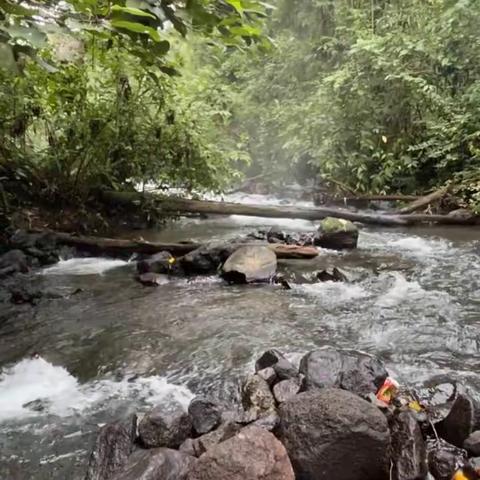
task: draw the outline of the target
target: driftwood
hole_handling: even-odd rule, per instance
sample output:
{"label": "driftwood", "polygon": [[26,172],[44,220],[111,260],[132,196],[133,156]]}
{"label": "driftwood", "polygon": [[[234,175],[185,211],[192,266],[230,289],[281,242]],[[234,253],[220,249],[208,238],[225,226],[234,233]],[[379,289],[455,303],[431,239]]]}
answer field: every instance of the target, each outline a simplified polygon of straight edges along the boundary
{"label": "driftwood", "polygon": [[412,213],[426,207],[431,204],[439,200],[445,196],[448,191],[448,187],[444,187],[424,196],[419,198],[414,201],[405,207],[398,210],[396,213],[404,215]]}
{"label": "driftwood", "polygon": [[[185,242],[186,243],[165,243],[151,242],[136,240],[116,239],[87,236],[78,236],[57,232],[50,233],[55,239],[57,243],[78,248],[79,250],[86,251],[93,254],[106,254],[116,256],[126,256],[134,254],[143,254],[152,255],[164,251],[169,251],[172,255],[180,257],[187,254],[202,246],[202,244]],[[315,247],[278,244],[268,244],[257,242],[246,242],[238,245],[240,246],[255,245],[265,245],[275,253],[279,259],[310,259],[318,256],[318,251]]]}
{"label": "driftwood", "polygon": [[348,220],[368,224],[388,226],[405,226],[426,223],[434,223],[450,225],[469,225],[478,223],[478,217],[462,218],[457,216],[413,214],[407,215],[385,214],[375,214],[355,212],[346,209],[322,207],[314,208],[309,208],[290,206],[279,206],[249,205],[233,203],[186,199],[175,197],[166,197],[155,194],[143,194],[135,192],[114,192],[109,191],[100,193],[100,198],[107,204],[117,207],[137,208],[145,201],[162,213],[176,215],[181,215],[185,213],[197,213],[209,215],[238,215],[274,218],[290,218],[316,221],[328,217],[342,218]]}

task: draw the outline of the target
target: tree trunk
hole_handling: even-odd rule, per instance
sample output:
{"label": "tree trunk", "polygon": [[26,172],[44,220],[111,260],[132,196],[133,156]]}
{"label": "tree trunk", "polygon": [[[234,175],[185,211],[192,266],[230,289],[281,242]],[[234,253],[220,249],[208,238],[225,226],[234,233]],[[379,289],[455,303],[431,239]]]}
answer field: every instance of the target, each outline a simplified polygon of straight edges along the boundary
{"label": "tree trunk", "polygon": [[428,195],[421,197],[414,201],[410,204],[403,208],[399,209],[396,213],[403,215],[410,214],[423,208],[434,202],[439,200],[446,195],[448,191],[448,187],[444,187],[440,189],[433,192]]}
{"label": "tree trunk", "polygon": [[181,215],[185,213],[198,213],[210,215],[240,215],[273,218],[290,218],[317,221],[327,217],[341,218],[352,221],[367,224],[389,226],[405,226],[424,223],[433,223],[453,225],[469,225],[478,223],[478,217],[464,218],[446,215],[412,215],[374,214],[354,212],[345,209],[320,207],[316,208],[307,208],[291,206],[278,206],[248,205],[224,202],[184,199],[176,197],[166,197],[156,194],[143,194],[135,192],[116,192],[108,191],[101,193],[101,199],[112,206],[122,206],[128,208],[137,208],[144,202],[148,202],[152,207],[162,213],[174,215]]}
{"label": "tree trunk", "polygon": [[[77,236],[59,232],[51,232],[57,243],[74,247],[93,254],[105,254],[125,257],[136,253],[152,255],[164,251],[168,251],[175,256],[183,256],[202,246],[202,244],[194,243],[164,243],[150,242],[135,240],[116,239],[87,236]],[[278,244],[267,244],[259,242],[246,242],[244,243],[239,243],[239,246],[258,245],[263,245],[268,247],[276,254],[279,259],[310,259],[318,256],[318,251],[315,247]]]}

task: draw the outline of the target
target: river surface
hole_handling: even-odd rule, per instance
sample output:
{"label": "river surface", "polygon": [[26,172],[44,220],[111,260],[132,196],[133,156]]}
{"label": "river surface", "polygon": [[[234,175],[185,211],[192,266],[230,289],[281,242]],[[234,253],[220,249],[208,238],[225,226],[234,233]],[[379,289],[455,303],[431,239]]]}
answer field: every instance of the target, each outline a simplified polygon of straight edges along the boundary
{"label": "river surface", "polygon": [[[303,273],[337,265],[352,282],[296,286],[290,292],[274,286],[228,286],[217,278],[173,279],[155,289],[144,288],[133,280],[135,262],[98,258],[67,260],[35,274],[40,285],[66,291],[82,289],[79,294],[62,299],[42,300],[39,306],[2,307],[0,318],[0,480],[82,480],[89,450],[100,425],[135,411],[141,412],[158,403],[175,401],[187,404],[194,394],[207,393],[228,401],[238,397],[239,378],[253,368],[254,359],[264,350],[276,346],[296,361],[307,350],[326,345],[359,349],[382,357],[392,374],[403,384],[421,386],[455,378],[469,385],[475,394],[480,396],[480,228],[423,227],[403,229],[362,228],[357,251],[341,253],[323,250],[315,261],[285,261],[280,268]],[[312,231],[316,225],[306,221],[250,218],[233,216],[204,219],[185,219],[159,231],[134,232],[146,239],[159,241],[223,239],[274,225],[293,231]],[[239,196],[237,200],[278,204],[277,199]],[[33,360],[28,356],[36,350],[42,357]]]}

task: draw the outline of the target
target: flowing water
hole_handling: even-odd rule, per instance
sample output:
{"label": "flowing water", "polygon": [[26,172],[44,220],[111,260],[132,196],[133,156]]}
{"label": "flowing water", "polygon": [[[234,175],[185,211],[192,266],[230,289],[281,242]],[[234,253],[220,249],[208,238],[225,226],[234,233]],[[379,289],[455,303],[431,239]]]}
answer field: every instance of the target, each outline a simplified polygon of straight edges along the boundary
{"label": "flowing water", "polygon": [[[83,478],[89,449],[100,425],[135,411],[141,412],[158,403],[175,401],[187,404],[194,393],[209,393],[226,401],[238,397],[238,378],[253,367],[254,359],[265,349],[276,346],[295,359],[310,349],[325,345],[360,349],[380,356],[400,382],[417,387],[447,378],[462,380],[480,396],[480,350],[480,230],[473,228],[424,228],[410,229],[362,228],[357,251],[341,253],[323,250],[315,261],[284,261],[281,269],[305,272],[337,266],[351,279],[350,283],[328,283],[298,286],[289,291],[273,286],[227,286],[216,278],[172,279],[155,289],[144,288],[133,280],[134,262],[97,258],[67,260],[35,274],[38,284],[69,292],[80,289],[79,293],[65,298],[44,300],[38,306],[4,307],[0,315],[0,478],[11,480],[75,480]],[[229,238],[274,224],[291,231],[312,231],[316,226],[309,221],[273,220],[232,216],[184,220],[158,232],[139,232],[146,239],[164,241],[193,239],[198,240]],[[240,201],[280,203],[277,199],[242,196]],[[29,358],[33,351],[40,352],[40,358]]]}

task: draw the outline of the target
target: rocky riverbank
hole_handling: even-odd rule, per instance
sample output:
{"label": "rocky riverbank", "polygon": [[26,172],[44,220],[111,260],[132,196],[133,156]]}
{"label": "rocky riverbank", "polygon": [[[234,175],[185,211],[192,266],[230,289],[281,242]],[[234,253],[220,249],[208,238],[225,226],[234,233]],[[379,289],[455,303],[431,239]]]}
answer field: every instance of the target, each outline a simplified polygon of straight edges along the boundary
{"label": "rocky riverbank", "polygon": [[[242,387],[242,405],[223,405],[215,401],[215,391],[211,398],[196,397],[185,411],[181,406],[159,405],[142,415],[138,424],[136,416],[102,427],[90,457],[86,480],[270,480],[315,480],[331,478],[338,480],[396,480],[477,478],[476,470],[480,465],[480,409],[463,386],[451,384],[441,385],[434,389],[415,391],[399,387],[389,391],[384,385],[395,385],[381,361],[362,352],[327,347],[307,353],[296,367],[278,350],[267,351],[256,361],[255,372],[245,378]],[[462,470],[465,477],[453,475]]]}

